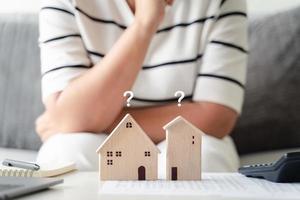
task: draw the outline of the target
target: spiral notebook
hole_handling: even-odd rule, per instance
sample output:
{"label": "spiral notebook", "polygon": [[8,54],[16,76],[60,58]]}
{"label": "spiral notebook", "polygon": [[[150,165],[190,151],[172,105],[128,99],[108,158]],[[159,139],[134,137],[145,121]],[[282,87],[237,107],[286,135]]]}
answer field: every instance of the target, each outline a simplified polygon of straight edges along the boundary
{"label": "spiral notebook", "polygon": [[40,164],[40,170],[36,171],[32,170],[20,169],[21,168],[11,167],[1,166],[0,169],[0,177],[6,176],[23,177],[38,177],[42,178],[47,177],[52,177],[57,176],[76,170],[76,168],[75,163],[61,163],[53,165],[53,163],[49,164]]}

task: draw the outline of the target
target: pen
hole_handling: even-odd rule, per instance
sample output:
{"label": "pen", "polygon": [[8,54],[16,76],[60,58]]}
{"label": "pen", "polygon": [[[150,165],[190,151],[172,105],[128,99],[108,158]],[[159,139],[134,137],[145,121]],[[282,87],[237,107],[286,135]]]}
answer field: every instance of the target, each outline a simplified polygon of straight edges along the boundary
{"label": "pen", "polygon": [[37,164],[28,162],[13,160],[9,159],[5,159],[2,163],[4,166],[15,167],[25,169],[34,170],[36,171],[40,169],[40,166]]}

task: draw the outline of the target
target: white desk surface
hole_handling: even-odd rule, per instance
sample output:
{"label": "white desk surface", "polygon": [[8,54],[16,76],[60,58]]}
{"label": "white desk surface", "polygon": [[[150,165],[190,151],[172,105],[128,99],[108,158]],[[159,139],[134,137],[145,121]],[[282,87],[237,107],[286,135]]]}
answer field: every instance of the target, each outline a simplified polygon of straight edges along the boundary
{"label": "white desk surface", "polygon": [[[189,189],[189,183],[185,182],[175,181],[168,182],[163,180],[150,182],[127,182],[101,182],[99,179],[98,172],[73,172],[59,178],[64,178],[64,183],[56,186],[48,190],[23,197],[22,200],[30,199],[31,200],[48,200],[52,199],[59,200],[80,200],[85,199],[92,200],[96,199],[107,200],[105,199],[114,200],[130,200],[151,200],[157,199],[160,200],[173,200],[178,199],[182,200],[207,199],[223,200],[226,199],[230,200],[237,199],[252,199],[296,199],[300,197],[300,184],[282,184],[272,183],[264,180],[247,178],[237,173],[203,173],[203,181],[193,183],[193,188]],[[165,196],[157,195],[147,195],[135,196],[135,194],[147,192],[150,194],[157,190],[162,190]],[[112,193],[127,193],[126,195],[122,194],[113,196],[109,196]],[[227,193],[225,196],[221,197],[220,193]],[[184,194],[184,191],[184,185],[188,188]],[[183,190],[183,192],[180,194],[181,185]],[[109,194],[108,196],[105,196],[105,192]],[[243,184],[240,185],[236,184],[239,182]],[[118,184],[119,189],[115,189]],[[179,194],[181,195],[171,196],[175,194]],[[191,195],[194,191],[195,195]],[[135,189],[130,189],[135,187]]]}

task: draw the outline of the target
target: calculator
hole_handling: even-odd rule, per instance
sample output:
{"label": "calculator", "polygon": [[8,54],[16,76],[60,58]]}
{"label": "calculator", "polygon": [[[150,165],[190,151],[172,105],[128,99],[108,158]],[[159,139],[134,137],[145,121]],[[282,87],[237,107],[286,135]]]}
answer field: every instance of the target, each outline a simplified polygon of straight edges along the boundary
{"label": "calculator", "polygon": [[265,164],[260,164],[248,165],[241,167],[238,171],[242,174],[248,177],[259,178],[265,179],[274,182],[289,183],[296,182],[300,182],[300,152],[291,152],[285,154],[277,161],[273,163]]}

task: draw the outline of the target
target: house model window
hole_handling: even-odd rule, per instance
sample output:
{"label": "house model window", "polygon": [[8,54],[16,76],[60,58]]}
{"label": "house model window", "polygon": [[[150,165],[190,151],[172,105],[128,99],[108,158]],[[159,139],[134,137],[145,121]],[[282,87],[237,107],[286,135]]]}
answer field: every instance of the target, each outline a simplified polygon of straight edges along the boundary
{"label": "house model window", "polygon": [[150,151],[145,151],[145,157],[150,157],[151,155],[150,156]]}
{"label": "house model window", "polygon": [[131,122],[127,122],[126,124],[126,128],[132,128],[132,123]]}
{"label": "house model window", "polygon": [[192,136],[192,144],[196,143],[194,141],[195,138],[196,137]]}
{"label": "house model window", "polygon": [[113,157],[113,152],[111,151],[107,151],[107,157]]}
{"label": "house model window", "polygon": [[121,157],[122,156],[122,152],[120,151],[116,151],[116,157]]}
{"label": "house model window", "polygon": [[107,160],[107,165],[113,165],[113,160]]}

